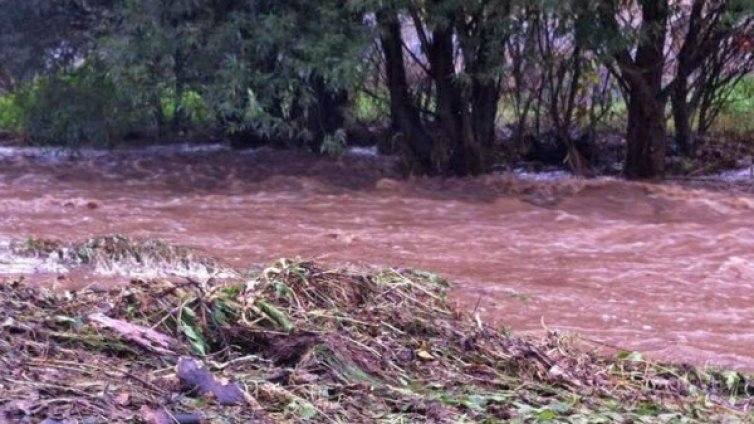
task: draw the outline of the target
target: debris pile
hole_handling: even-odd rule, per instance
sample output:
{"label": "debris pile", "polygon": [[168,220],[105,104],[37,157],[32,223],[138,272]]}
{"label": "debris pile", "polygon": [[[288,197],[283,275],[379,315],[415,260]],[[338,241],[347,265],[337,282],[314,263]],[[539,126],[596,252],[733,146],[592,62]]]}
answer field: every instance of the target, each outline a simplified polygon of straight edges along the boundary
{"label": "debris pile", "polygon": [[174,245],[161,240],[154,239],[140,240],[117,234],[91,238],[80,242],[68,243],[56,240],[37,238],[30,238],[23,241],[12,241],[6,246],[0,245],[0,254],[4,246],[7,250],[5,257],[22,262],[27,259],[35,259],[42,262],[40,268],[48,270],[64,270],[82,266],[93,268],[96,273],[103,275],[121,275],[176,276],[192,278],[205,277],[233,278],[238,276],[237,272],[231,267],[214,258],[199,253],[188,247]]}
{"label": "debris pile", "polygon": [[0,285],[0,422],[95,423],[120,422],[172,423],[319,422],[509,422],[633,423],[746,422],[754,390],[745,374],[650,363],[634,353],[608,358],[584,351],[555,333],[538,340],[523,339],[459,313],[444,299],[449,285],[435,274],[410,270],[388,270],[371,273],[323,269],[314,264],[283,260],[258,274],[232,283],[173,282],[165,280],[136,280],[124,287],[63,293],[30,288],[15,280]]}

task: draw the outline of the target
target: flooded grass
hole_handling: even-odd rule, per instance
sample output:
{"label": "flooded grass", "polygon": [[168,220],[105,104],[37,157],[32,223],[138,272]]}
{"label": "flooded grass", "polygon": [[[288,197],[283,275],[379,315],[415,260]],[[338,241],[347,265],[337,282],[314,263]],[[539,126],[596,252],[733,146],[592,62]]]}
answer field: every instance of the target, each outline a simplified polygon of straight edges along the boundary
{"label": "flooded grass", "polygon": [[449,284],[434,274],[409,270],[387,270],[371,273],[324,269],[314,264],[283,260],[250,277],[217,285],[192,281],[134,280],[129,285],[103,291],[53,292],[10,281],[0,285],[0,413],[1,422],[146,422],[151,423],[230,422],[461,422],[674,423],[749,422],[754,390],[747,375],[649,362],[637,354],[623,353],[612,359],[584,351],[571,340],[552,333],[541,339],[524,339],[489,326],[454,309],[446,300]]}

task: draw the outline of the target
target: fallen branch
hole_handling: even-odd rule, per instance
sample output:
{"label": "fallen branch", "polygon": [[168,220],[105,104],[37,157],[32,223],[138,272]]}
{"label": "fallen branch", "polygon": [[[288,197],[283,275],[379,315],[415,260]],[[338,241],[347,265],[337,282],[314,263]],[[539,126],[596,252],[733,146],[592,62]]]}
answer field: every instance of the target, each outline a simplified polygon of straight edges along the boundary
{"label": "fallen branch", "polygon": [[258,401],[246,392],[238,382],[222,381],[213,375],[202,362],[190,357],[181,357],[178,361],[176,368],[176,374],[182,385],[191,390],[197,392],[200,396],[211,397],[217,400],[220,405],[249,405],[254,412],[256,422],[263,423],[270,423],[275,422],[269,419]]}
{"label": "fallen branch", "polygon": [[220,404],[227,405],[239,405],[247,403],[249,397],[239,384],[235,382],[222,382],[215,377],[205,366],[202,362],[192,358],[183,357],[179,359],[176,369],[176,373],[181,383],[189,389],[194,390],[201,396],[213,396]]}
{"label": "fallen branch", "polygon": [[176,355],[172,348],[177,345],[177,341],[170,337],[152,329],[142,326],[130,323],[126,321],[110,318],[101,313],[95,313],[88,316],[88,320],[97,326],[111,330],[119,334],[122,338],[131,342],[135,343],[145,349],[163,355]]}

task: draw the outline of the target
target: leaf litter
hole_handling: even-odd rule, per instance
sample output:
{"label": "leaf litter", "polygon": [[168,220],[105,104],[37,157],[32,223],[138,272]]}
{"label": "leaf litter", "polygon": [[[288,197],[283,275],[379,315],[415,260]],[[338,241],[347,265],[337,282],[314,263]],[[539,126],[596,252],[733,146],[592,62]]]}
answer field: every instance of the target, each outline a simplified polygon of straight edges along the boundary
{"label": "leaf litter", "polygon": [[323,268],[313,263],[282,260],[260,272],[232,280],[202,282],[137,279],[122,287],[64,292],[29,287],[19,280],[0,283],[0,423],[89,423],[128,422],[163,423],[379,423],[548,422],[579,423],[725,423],[754,422],[750,409],[754,401],[751,377],[737,372],[655,363],[629,352],[610,357],[590,352],[570,338],[550,332],[541,338],[522,338],[486,324],[455,309],[445,298],[450,284],[434,274],[406,269],[368,272]]}

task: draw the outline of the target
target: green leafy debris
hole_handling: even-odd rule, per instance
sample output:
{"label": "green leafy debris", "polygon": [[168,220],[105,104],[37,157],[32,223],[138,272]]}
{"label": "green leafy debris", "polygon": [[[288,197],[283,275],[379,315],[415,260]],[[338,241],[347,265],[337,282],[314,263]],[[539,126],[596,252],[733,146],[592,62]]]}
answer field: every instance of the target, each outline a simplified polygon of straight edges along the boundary
{"label": "green leafy debris", "polygon": [[[0,285],[0,355],[0,422],[30,422],[84,417],[85,422],[129,422],[150,411],[177,416],[202,417],[209,422],[309,422],[558,423],[681,423],[754,422],[749,412],[754,403],[750,376],[736,372],[655,363],[637,353],[621,352],[614,359],[586,352],[554,333],[536,341],[498,330],[454,310],[444,299],[450,285],[432,273],[392,269],[370,274],[322,269],[311,263],[283,260],[244,280],[202,284],[164,280],[140,281],[102,293],[88,290],[72,293],[33,289],[13,280]],[[211,398],[176,384],[174,368],[179,355],[199,357],[220,384],[237,383],[246,390],[250,408],[224,407]],[[128,330],[124,333],[96,326],[84,318],[106,306],[106,318]],[[156,349],[149,343],[156,338],[174,340],[173,350]]]}

